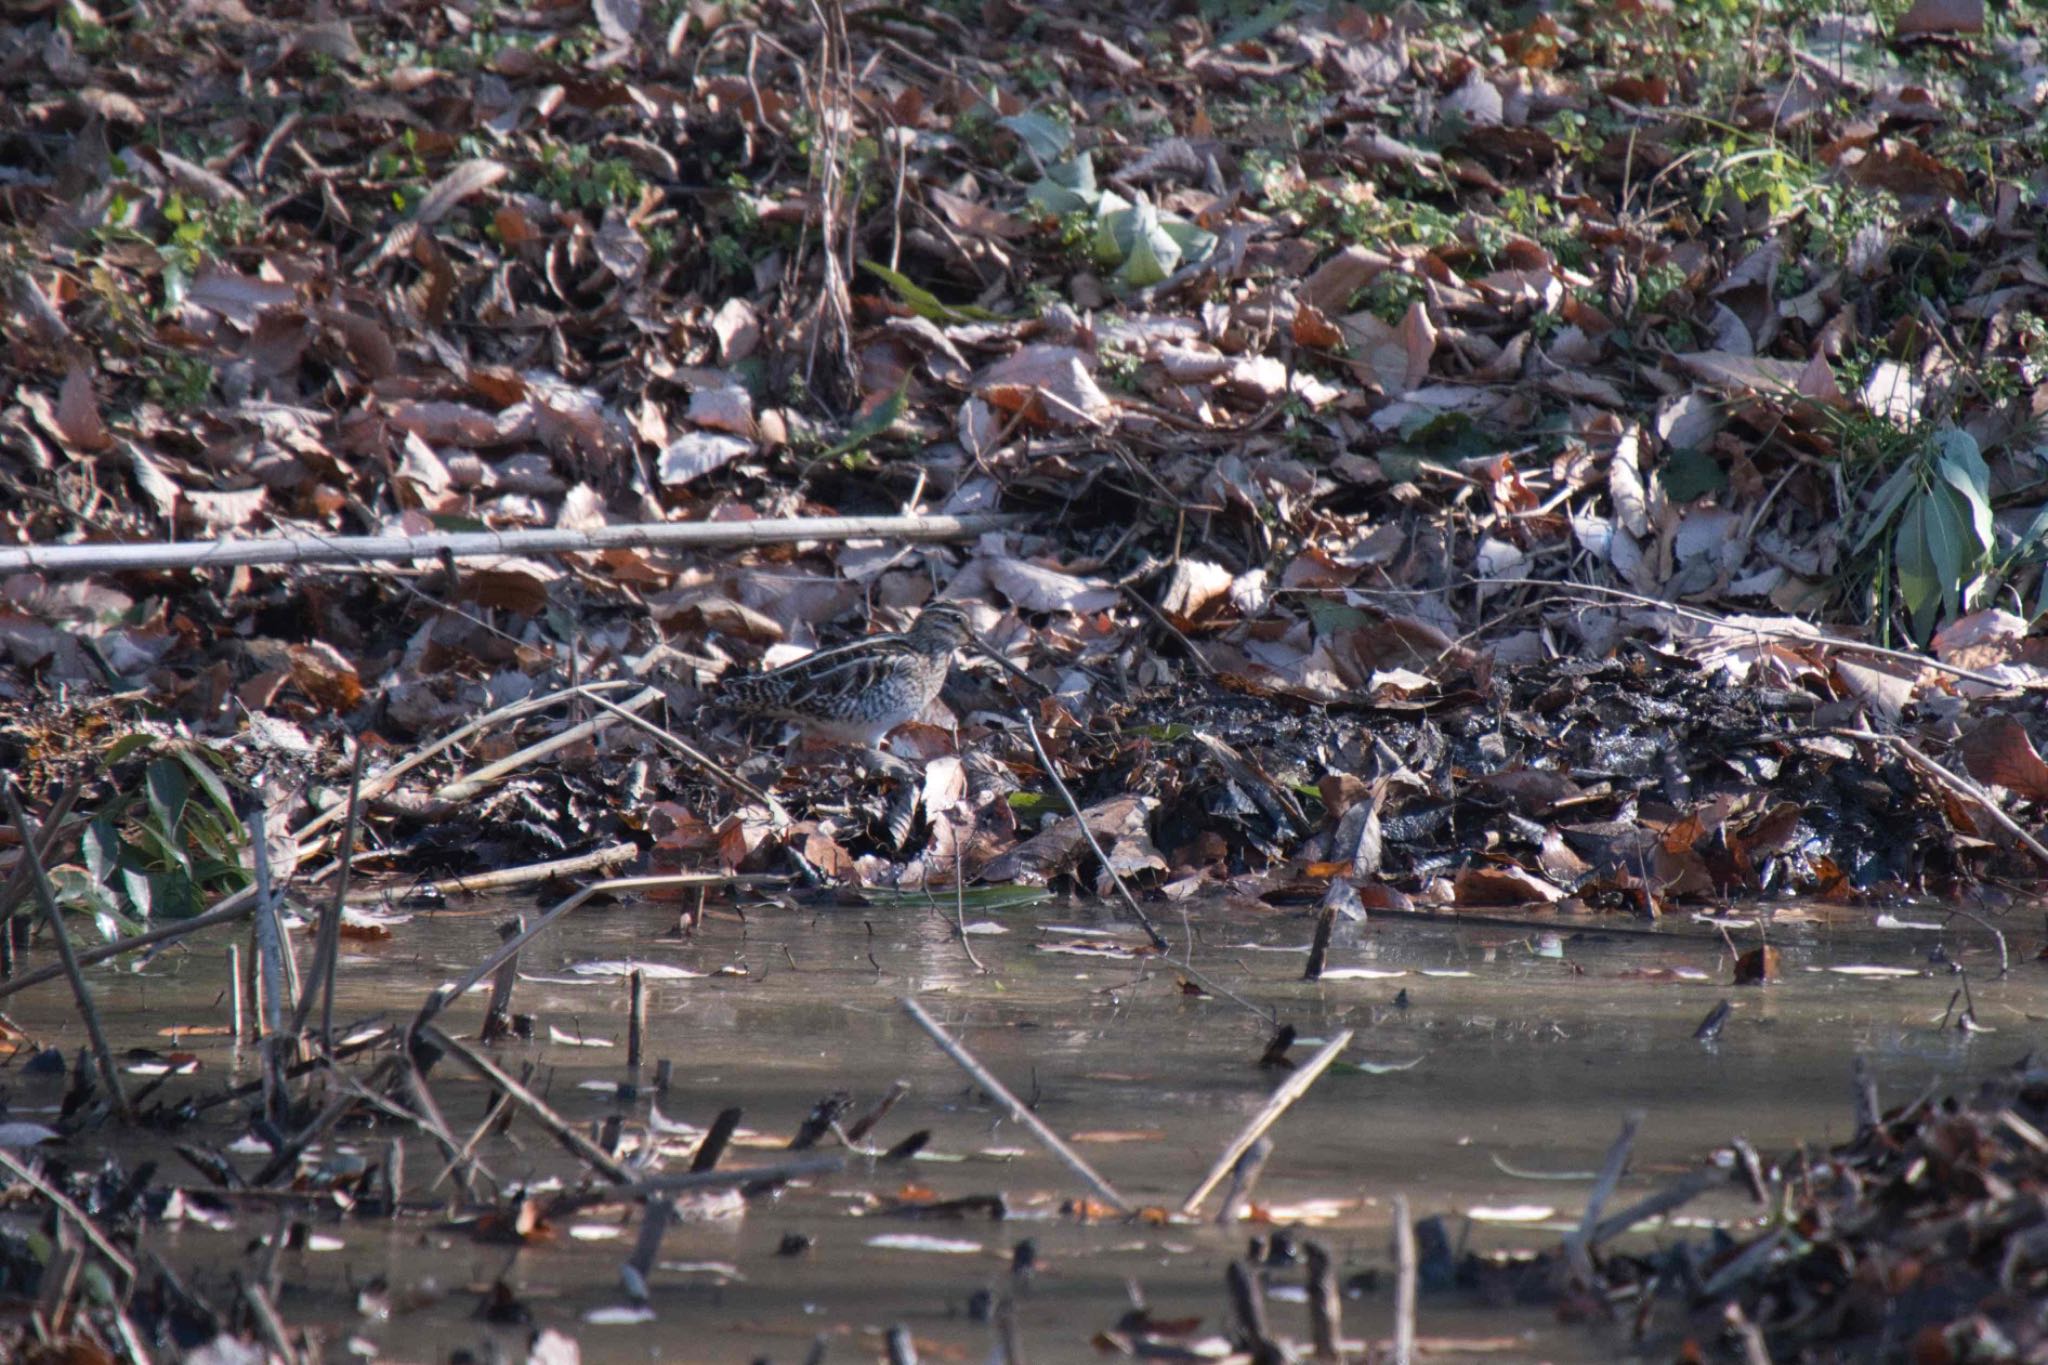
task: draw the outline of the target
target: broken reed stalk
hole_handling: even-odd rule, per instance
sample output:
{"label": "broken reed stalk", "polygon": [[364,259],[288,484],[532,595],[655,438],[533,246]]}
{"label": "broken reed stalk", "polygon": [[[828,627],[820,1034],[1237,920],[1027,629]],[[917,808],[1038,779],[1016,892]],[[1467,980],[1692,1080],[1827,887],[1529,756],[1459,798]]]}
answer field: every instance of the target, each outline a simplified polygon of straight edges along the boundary
{"label": "broken reed stalk", "polygon": [[986,532],[1024,525],[1030,518],[1023,514],[981,513],[962,516],[902,516],[779,518],[738,521],[623,524],[583,530],[556,529],[346,537],[268,536],[205,542],[32,546],[0,550],[0,574],[34,571],[48,574],[285,565],[351,564],[599,552],[615,549],[655,548],[701,550],[802,542],[834,542],[870,538],[923,542],[970,540]]}
{"label": "broken reed stalk", "polygon": [[1040,738],[1027,708],[1020,708],[1018,712],[1042,767],[1076,821],[1085,840],[1112,881],[1120,896],[1156,949],[1164,954],[1170,946],[1139,905],[1096,838],[1081,808],[1059,775]]}
{"label": "broken reed stalk", "polygon": [[354,845],[359,826],[361,784],[367,746],[357,737],[338,858],[339,870],[333,897],[322,909],[318,926],[314,958],[293,1019],[292,1031],[297,1037],[306,1034],[316,996],[320,1002],[320,1038],[323,1048],[331,1043],[333,997],[341,927],[352,870]]}
{"label": "broken reed stalk", "polygon": [[1600,1172],[1589,1194],[1579,1227],[1565,1237],[1563,1247],[1569,1264],[1582,1285],[1592,1289],[1598,1283],[1590,1252],[1605,1204],[1621,1178],[1646,1113],[1639,1109],[1625,1114],[1620,1131],[1608,1150]]}
{"label": "broken reed stalk", "polygon": [[[512,1027],[511,1006],[518,975],[518,957],[517,952],[500,964],[492,979],[486,1003],[484,1021],[479,1030],[479,1039],[486,1044],[494,1043]],[[524,916],[518,916],[497,926],[501,943],[509,942],[524,932],[526,921]]]}
{"label": "broken reed stalk", "polygon": [[578,688],[578,694],[623,721],[658,739],[711,779],[764,806],[776,820],[787,825],[791,819],[773,795],[753,785],[667,729],[629,711],[624,707]]}
{"label": "broken reed stalk", "polygon": [[1306,1263],[1306,1283],[1314,1356],[1319,1361],[1341,1364],[1343,1357],[1341,1331],[1341,1294],[1333,1260],[1327,1248],[1320,1241],[1310,1240],[1305,1243]]}
{"label": "broken reed stalk", "polygon": [[616,1187],[634,1183],[630,1174],[572,1124],[560,1117],[549,1106],[488,1059],[431,1025],[415,1029],[417,1034],[454,1057],[473,1072],[492,1083],[508,1098],[532,1117],[571,1154],[584,1162]]}
{"label": "broken reed stalk", "polygon": [[1616,1214],[1598,1221],[1586,1240],[1590,1248],[1621,1235],[1638,1225],[1682,1206],[1716,1185],[1726,1183],[1728,1176],[1717,1170],[1701,1170],[1691,1172]]}
{"label": "broken reed stalk", "polygon": [[137,1268],[127,1255],[107,1239],[87,1213],[68,1197],[45,1181],[37,1171],[20,1160],[12,1150],[0,1145],[0,1168],[22,1182],[37,1194],[50,1202],[121,1275],[127,1286],[133,1286],[137,1275]]}
{"label": "broken reed stalk", "polygon": [[1178,1210],[1182,1216],[1193,1216],[1209,1193],[1226,1176],[1237,1161],[1314,1083],[1353,1039],[1353,1031],[1348,1029],[1329,1041],[1306,1063],[1277,1088],[1271,1097],[1236,1136],[1204,1177],[1184,1200]]}
{"label": "broken reed stalk", "polygon": [[1014,1119],[1025,1127],[1049,1152],[1087,1185],[1097,1197],[1121,1214],[1130,1215],[1137,1208],[1096,1172],[963,1046],[955,1040],[911,997],[901,997],[899,1003],[916,1024],[929,1035],[941,1050],[989,1094],[1006,1107]]}
{"label": "broken reed stalk", "polygon": [[1239,1203],[1249,1198],[1274,1148],[1271,1138],[1262,1136],[1251,1144],[1240,1158],[1232,1164],[1229,1185],[1222,1198],[1214,1221],[1219,1226],[1229,1226],[1236,1222]]}
{"label": "broken reed stalk", "polygon": [[25,810],[11,778],[0,783],[0,800],[4,800],[6,814],[19,832],[21,852],[28,868],[32,886],[58,951],[60,972],[69,978],[75,1000],[87,1032],[90,1048],[117,1115],[126,1123],[132,1118],[128,1099],[90,991],[84,979],[80,960],[74,949],[40,853],[39,829]]}
{"label": "broken reed stalk", "polygon": [[283,1078],[284,1058],[283,1008],[287,996],[286,963],[290,949],[281,920],[269,862],[266,810],[260,795],[249,816],[249,833],[253,855],[257,893],[254,931],[261,984],[259,1026],[261,1030],[262,1062],[267,1082],[265,1112],[273,1122],[281,1121],[290,1103]]}
{"label": "broken reed stalk", "polygon": [[[41,824],[42,839],[37,854],[46,868],[50,865],[63,839],[71,832],[63,824],[85,785],[83,775],[73,777],[59,793]],[[31,863],[18,853],[15,864],[0,894],[0,930],[8,925],[21,901],[31,894]],[[82,820],[79,827],[84,828],[87,822]]]}
{"label": "broken reed stalk", "polygon": [[707,876],[700,874],[675,874],[609,879],[589,884],[549,909],[519,933],[509,939],[452,985],[436,989],[422,1006],[415,1022],[415,1028],[424,1027],[438,1014],[485,979],[491,977],[504,962],[518,953],[529,941],[595,897],[616,892],[710,884],[745,884],[755,879],[747,876]]}
{"label": "broken reed stalk", "polygon": [[1392,1365],[1413,1365],[1416,1345],[1417,1290],[1419,1269],[1416,1241],[1407,1198],[1404,1193],[1397,1193],[1392,1198],[1396,1257],[1395,1318],[1391,1357]]}
{"label": "broken reed stalk", "polygon": [[1337,907],[1333,904],[1323,906],[1318,918],[1312,943],[1302,977],[1304,981],[1312,982],[1319,981],[1326,965],[1337,916]]}
{"label": "broken reed stalk", "polygon": [[627,1066],[637,1082],[642,1063],[646,1017],[646,983],[644,971],[636,966],[628,975],[629,1003]]}
{"label": "broken reed stalk", "polygon": [[1240,1260],[1232,1260],[1226,1270],[1226,1288],[1231,1317],[1236,1325],[1235,1344],[1257,1365],[1288,1360],[1289,1356],[1271,1336],[1262,1290],[1256,1271]]}

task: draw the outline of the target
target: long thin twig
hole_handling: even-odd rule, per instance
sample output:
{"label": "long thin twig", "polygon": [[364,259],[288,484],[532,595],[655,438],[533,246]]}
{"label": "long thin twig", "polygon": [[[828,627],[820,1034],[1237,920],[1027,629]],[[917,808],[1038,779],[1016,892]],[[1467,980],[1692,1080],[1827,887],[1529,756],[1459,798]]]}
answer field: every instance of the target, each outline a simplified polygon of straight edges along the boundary
{"label": "long thin twig", "polygon": [[[85,779],[82,775],[73,777],[59,793],[42,823],[42,839],[39,854],[46,868],[51,863],[61,840],[71,831],[66,829],[64,823],[72,806],[85,788]],[[31,873],[28,861],[17,854],[16,863],[0,893],[0,928],[4,928],[14,913],[18,902],[28,895]],[[88,822],[82,819],[77,827],[83,829]]]}
{"label": "long thin twig", "polygon": [[1101,1199],[1122,1214],[1135,1213],[1136,1206],[1126,1199],[1012,1093],[963,1046],[949,1035],[914,999],[903,997],[898,1001],[912,1019],[932,1038],[937,1045],[979,1085],[1008,1109],[1013,1119],[1020,1123],[1057,1159],[1084,1182]]}
{"label": "long thin twig", "polygon": [[[617,723],[613,715],[596,717],[569,727],[514,753],[443,785],[433,793],[434,800],[454,803],[469,799],[500,778],[593,736]],[[638,711],[662,699],[662,690],[651,686],[642,689],[622,704],[605,703],[609,710]]]}
{"label": "long thin twig", "polygon": [[1910,761],[1922,767],[1971,802],[1980,806],[1994,821],[2020,841],[2044,866],[2048,866],[2048,846],[2009,816],[1991,794],[1971,779],[1949,769],[1900,736],[1855,729],[1837,729],[1831,732],[1843,738],[1886,743]]}
{"label": "long thin twig", "polygon": [[1040,738],[1027,708],[1020,708],[1018,712],[1044,771],[1075,819],[1085,840],[1110,878],[1123,901],[1157,950],[1165,952],[1171,947],[1139,905],[1096,838],[1082,809],[1059,775]]}
{"label": "long thin twig", "polygon": [[[2044,684],[1999,677],[1941,661],[1933,656],[1890,648],[1812,630],[1773,626],[1762,622],[1744,621],[1739,629],[1767,638],[1780,639],[1895,660],[2003,690],[2038,690]],[[1716,626],[1728,626],[1727,617],[1692,607],[1602,585],[1514,577],[1488,578],[1483,581],[1489,585],[1539,587],[1560,595],[1589,594],[1667,612],[1684,619]]]}
{"label": "long thin twig", "polygon": [[418,1035],[449,1054],[480,1076],[489,1081],[514,1103],[523,1109],[570,1153],[586,1163],[615,1186],[632,1185],[632,1176],[606,1153],[511,1076],[486,1058],[437,1029],[430,1026],[418,1030]]}
{"label": "long thin twig", "polygon": [[777,820],[787,824],[789,817],[772,795],[748,782],[667,729],[599,696],[591,695],[577,689],[586,699],[631,725],[655,737],[672,748],[705,775],[767,808]]}
{"label": "long thin twig", "polygon": [[1327,1042],[1312,1058],[1277,1088],[1267,1102],[1238,1133],[1203,1178],[1184,1200],[1178,1211],[1184,1216],[1193,1216],[1209,1193],[1223,1180],[1237,1161],[1314,1083],[1352,1041],[1355,1033],[1347,1029]]}
{"label": "long thin twig", "polygon": [[39,830],[22,805],[12,780],[0,784],[0,799],[4,799],[6,813],[19,832],[22,852],[30,872],[32,885],[59,953],[61,973],[68,976],[96,1063],[116,1112],[125,1122],[132,1116],[120,1075],[76,953],[39,852]]}
{"label": "long thin twig", "polygon": [[0,1146],[0,1167],[21,1181],[50,1202],[77,1226],[83,1235],[122,1275],[131,1286],[137,1274],[136,1267],[131,1259],[107,1239],[90,1216],[73,1201],[42,1178],[36,1170],[20,1161],[9,1149]]}
{"label": "long thin twig", "polygon": [[314,958],[293,1019],[292,1033],[303,1036],[307,1028],[316,995],[321,1001],[320,1041],[323,1048],[331,1045],[332,1007],[340,931],[352,868],[354,843],[359,825],[359,803],[366,746],[358,736],[352,765],[345,820],[338,857],[340,869],[332,899],[321,909]]}
{"label": "long thin twig", "polygon": [[[572,857],[405,885],[403,895],[439,897],[480,894],[557,880],[634,861],[643,851],[635,843],[623,842],[604,846]],[[387,888],[358,894],[357,904],[384,902],[392,893]],[[701,874],[704,885],[723,885],[736,879],[721,875]]]}
{"label": "long thin twig", "polygon": [[[362,790],[362,798],[374,800],[394,788],[401,777],[443,753],[490,729],[551,708],[578,695],[596,689],[622,689],[636,685],[636,679],[621,679],[590,683],[508,703],[469,722],[425,745],[367,779]],[[303,843],[314,834],[343,817],[345,807],[333,806],[316,814],[294,832],[295,839]]]}
{"label": "long thin twig", "polygon": [[627,548],[716,549],[799,542],[832,542],[871,538],[917,541],[969,540],[989,531],[1019,526],[1029,519],[1023,514],[981,513],[962,516],[905,516],[782,518],[736,521],[623,524],[580,530],[554,529],[349,537],[282,536],[194,542],[33,546],[0,550],[0,574],[34,571],[45,573],[118,572],[259,565],[437,561],[446,556],[465,558],[599,552]]}

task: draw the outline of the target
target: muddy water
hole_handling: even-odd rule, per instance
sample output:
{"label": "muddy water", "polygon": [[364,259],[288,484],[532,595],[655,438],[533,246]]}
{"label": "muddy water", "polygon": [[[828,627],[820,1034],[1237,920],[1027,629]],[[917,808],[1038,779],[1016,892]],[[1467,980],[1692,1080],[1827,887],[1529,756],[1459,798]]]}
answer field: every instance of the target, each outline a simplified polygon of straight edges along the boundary
{"label": "muddy water", "polygon": [[[743,1136],[725,1165],[770,1161],[822,1096],[846,1090],[857,1115],[898,1079],[911,1088],[871,1139],[884,1148],[923,1128],[932,1142],[913,1163],[878,1167],[864,1161],[723,1216],[686,1217],[664,1241],[646,1322],[605,1323],[638,1220],[598,1211],[565,1221],[548,1240],[508,1247],[450,1223],[350,1224],[314,1208],[315,1247],[282,1256],[284,1316],[321,1328],[329,1356],[427,1361],[497,1345],[522,1359],[527,1330],[479,1319],[480,1291],[502,1279],[535,1324],[576,1334],[586,1360],[801,1361],[822,1336],[832,1360],[879,1359],[883,1330],[905,1324],[927,1360],[987,1359],[993,1332],[970,1311],[978,1290],[1009,1291],[1012,1248],[1030,1239],[1039,1269],[1016,1295],[1017,1328],[1032,1361],[1095,1359],[1091,1335],[1114,1326],[1138,1291],[1157,1317],[1200,1319],[1191,1343],[1223,1330],[1223,1269],[1264,1227],[1199,1223],[1080,1223],[1059,1213],[1077,1183],[969,1084],[897,1007],[913,994],[1134,1202],[1174,1208],[1278,1079],[1255,1065],[1271,1027],[1227,999],[1192,992],[1168,965],[1070,951],[1137,941],[1105,908],[1050,904],[969,913],[980,973],[954,937],[951,908],[794,909],[767,904],[710,916],[691,938],[673,937],[674,909],[648,904],[583,909],[528,950],[515,1008],[538,1017],[541,1041],[498,1048],[501,1064],[539,1063],[535,1087],[576,1120],[624,1114],[629,1138],[646,1131],[650,1096],[623,1105],[625,990],[616,980],[569,984],[576,965],[629,958],[706,974],[651,984],[649,1057],[673,1064],[662,1115],[701,1128],[724,1106],[744,1107]],[[2040,1042],[2048,998],[2034,962],[1997,982],[1997,953],[1980,927],[1855,929],[1837,919],[1781,919],[1768,933],[1783,950],[1783,979],[1762,988],[1730,988],[1731,959],[1718,929],[1688,921],[1656,934],[1377,920],[1342,937],[1324,983],[1300,982],[1311,922],[1305,913],[1217,905],[1172,912],[1163,927],[1215,983],[1296,1025],[1305,1043],[1351,1027],[1357,1042],[1279,1125],[1257,1205],[1327,1243],[1348,1277],[1380,1272],[1378,1285],[1346,1300],[1346,1337],[1381,1338],[1391,1322],[1389,1203],[1398,1192],[1474,1250],[1552,1247],[1577,1213],[1625,1111],[1647,1111],[1631,1171],[1609,1210],[1651,1191],[1738,1133],[1770,1155],[1850,1133],[1852,1058],[1868,1058],[1888,1103],[1988,1074]],[[413,919],[388,943],[346,952],[340,1018],[397,1018],[496,946],[495,925],[521,906],[473,904]],[[1437,1359],[1608,1361],[1628,1353],[1623,1329],[1558,1324],[1549,1308],[1489,1307],[1447,1291],[1423,1295],[1419,1327]],[[93,973],[114,1045],[169,1045],[166,1028],[224,1023],[222,938],[126,970]],[[226,1228],[172,1224],[149,1234],[166,1259],[223,1303],[275,1209],[243,1200]],[[575,1164],[528,1121],[478,1149],[505,1182],[576,1179]],[[919,1189],[943,1197],[1002,1195],[1010,1217],[939,1222],[886,1216],[878,1203]],[[37,1041],[75,1048],[82,1040],[63,987],[52,984],[10,1000],[10,1014]],[[204,1066],[163,1093],[208,1094],[252,1074],[252,1058],[217,1037],[182,1040]],[[465,1134],[481,1114],[485,1091],[447,1062],[433,1074],[450,1126]],[[124,1160],[160,1159],[159,1179],[204,1184],[157,1136],[114,1139]],[[1969,966],[1979,1032],[1944,1024],[1957,959]],[[231,1105],[177,1135],[181,1142],[226,1146],[245,1130]],[[1756,1213],[1732,1186],[1689,1205],[1685,1216],[1741,1221]],[[32,1120],[58,1086],[20,1077],[10,1117]],[[390,1313],[360,1313],[356,1290],[379,1276],[398,1287]],[[1694,1028],[1724,996],[1736,1007],[1716,1043],[1695,1042]],[[1282,1294],[1270,1307],[1278,1330],[1305,1340],[1305,1310]],[[410,1146],[410,1197],[440,1165],[425,1144]],[[474,1030],[481,992],[443,1016],[451,1030]],[[1636,1247],[1701,1231],[1665,1228],[1634,1233]],[[384,1131],[341,1138],[374,1160]],[[793,1234],[810,1240],[801,1255],[776,1254]]]}

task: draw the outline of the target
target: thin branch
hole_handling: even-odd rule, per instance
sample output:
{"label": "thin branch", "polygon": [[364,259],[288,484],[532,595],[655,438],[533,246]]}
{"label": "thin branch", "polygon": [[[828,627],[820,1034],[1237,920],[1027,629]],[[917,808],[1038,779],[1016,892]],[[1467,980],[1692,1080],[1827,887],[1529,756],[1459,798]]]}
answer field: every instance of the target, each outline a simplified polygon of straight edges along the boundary
{"label": "thin branch", "polygon": [[930,1036],[943,1052],[966,1072],[985,1091],[1005,1106],[1015,1120],[1021,1124],[1057,1159],[1084,1182],[1098,1197],[1121,1213],[1129,1215],[1137,1208],[1095,1171],[1011,1092],[962,1045],[952,1038],[914,999],[903,997],[899,1002],[912,1019]]}
{"label": "thin branch", "polygon": [[905,516],[782,518],[736,521],[623,524],[578,531],[559,529],[349,537],[294,535],[177,543],[91,544],[0,549],[0,572],[77,573],[283,565],[353,564],[376,561],[437,561],[447,554],[458,559],[596,552],[628,548],[717,549],[801,542],[835,542],[868,538],[931,541],[970,540],[986,532],[1020,526],[1029,518],[1020,514],[982,513],[961,516]]}
{"label": "thin branch", "polygon": [[1314,1083],[1352,1041],[1355,1033],[1348,1029],[1327,1042],[1310,1060],[1286,1080],[1235,1137],[1203,1178],[1184,1200],[1178,1212],[1184,1216],[1194,1216],[1203,1201],[1242,1156]]}
{"label": "thin branch", "polygon": [[129,1103],[91,992],[83,977],[80,959],[73,949],[61,911],[39,852],[39,830],[22,805],[11,779],[0,784],[0,800],[4,800],[6,813],[20,833],[22,854],[29,868],[32,886],[43,911],[59,955],[61,974],[68,975],[93,1055],[116,1112],[125,1122],[131,1118]]}

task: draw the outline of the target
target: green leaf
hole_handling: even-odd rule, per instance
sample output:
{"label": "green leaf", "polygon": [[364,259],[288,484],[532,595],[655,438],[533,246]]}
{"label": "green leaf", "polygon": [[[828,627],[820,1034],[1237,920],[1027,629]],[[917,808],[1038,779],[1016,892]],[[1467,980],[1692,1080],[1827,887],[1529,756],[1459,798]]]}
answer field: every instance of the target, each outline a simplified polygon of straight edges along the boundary
{"label": "green leaf", "polygon": [[1930,489],[1924,503],[1923,526],[1931,559],[1940,580],[1942,603],[1951,617],[1958,614],[1961,591],[1975,564],[1969,543],[1969,515],[1954,491],[1944,486]]}
{"label": "green leaf", "polygon": [[[2044,504],[2037,512],[2018,540],[2009,558],[2010,563],[2020,562],[2028,558],[2036,548],[2048,540],[2048,504]],[[2048,576],[2044,576],[2044,582],[2048,582]]]}
{"label": "green leaf", "polygon": [[845,439],[824,453],[823,459],[830,460],[843,455],[890,428],[902,415],[907,406],[908,376],[894,394],[878,405],[853,425]]}
{"label": "green leaf", "polygon": [[1092,246],[1097,263],[1109,267],[1119,266],[1129,253],[1131,242],[1132,204],[1113,192],[1105,191],[1097,204],[1097,226]]}
{"label": "green leaf", "polygon": [[1918,471],[1915,462],[1903,463],[1882,485],[1872,501],[1861,535],[1853,548],[1853,552],[1860,554],[1888,527],[1895,513],[1916,485]]}
{"label": "green leaf", "polygon": [[155,742],[155,737],[146,733],[131,733],[120,737],[109,746],[103,760],[103,765],[110,766]]}
{"label": "green leaf", "polygon": [[929,291],[916,284],[900,273],[871,260],[862,260],[861,266],[881,278],[917,316],[936,322],[1001,321],[1001,315],[985,309],[970,307],[956,307],[944,303]]}
{"label": "green leaf", "polygon": [[[1949,487],[1940,491],[1953,493],[1963,517],[1963,522],[1974,545],[1974,551],[1968,562],[1974,566],[1989,554],[1994,544],[1993,512],[1988,498],[1988,484],[1981,486],[1967,467],[1944,456],[1937,462],[1937,471]],[[1984,468],[1980,459],[1977,468]]]}
{"label": "green leaf", "polygon": [[1097,210],[1101,197],[1095,179],[1091,154],[1085,152],[1075,159],[1048,167],[1044,178],[1035,183],[1027,193],[1027,201],[1053,216],[1064,216],[1071,213]]}
{"label": "green leaf", "polygon": [[1063,123],[1035,110],[1000,118],[997,122],[1014,133],[1022,140],[1039,162],[1050,162],[1066,153],[1072,142],[1072,130]]}
{"label": "green leaf", "polygon": [[1929,550],[1923,524],[1926,503],[1923,498],[1909,504],[1900,518],[1894,540],[1894,566],[1900,598],[1910,614],[1916,635],[1925,638],[1941,599],[1941,582]]}
{"label": "green leaf", "polygon": [[1990,486],[1990,472],[1976,440],[1965,431],[1952,427],[1944,427],[1935,433],[1931,442],[1938,463],[1942,466],[1955,468],[1965,476],[1984,499],[1988,502]]}
{"label": "green leaf", "polygon": [[1685,502],[1724,490],[1729,482],[1727,474],[1712,456],[1698,449],[1687,448],[1675,452],[1660,469],[1660,478],[1666,493],[1674,501]]}
{"label": "green leaf", "polygon": [[1217,244],[1218,237],[1193,223],[1174,215],[1166,214],[1160,216],[1161,229],[1176,243],[1184,263],[1197,262],[1208,256]]}
{"label": "green leaf", "polygon": [[1114,278],[1132,287],[1141,288],[1161,282],[1170,276],[1180,260],[1180,248],[1163,229],[1156,210],[1148,201],[1141,200],[1131,212],[1131,246]]}
{"label": "green leaf", "polygon": [[118,833],[109,820],[95,819],[81,835],[81,850],[88,874],[97,882],[104,883],[112,881],[120,863],[120,850]]}
{"label": "green leaf", "polygon": [[149,804],[157,820],[157,833],[167,840],[174,837],[189,796],[189,784],[182,765],[173,758],[153,760],[146,769],[145,780]]}
{"label": "green leaf", "polygon": [[1340,631],[1365,626],[1374,619],[1364,611],[1327,598],[1311,597],[1303,602],[1317,636],[1327,637]]}
{"label": "green leaf", "polygon": [[226,785],[201,753],[189,748],[182,748],[177,751],[178,757],[224,818],[232,822],[239,828],[240,818],[233,799]]}
{"label": "green leaf", "polygon": [[153,918],[155,913],[154,897],[155,879],[139,870],[128,868],[120,872],[120,881],[137,916],[145,920]]}

